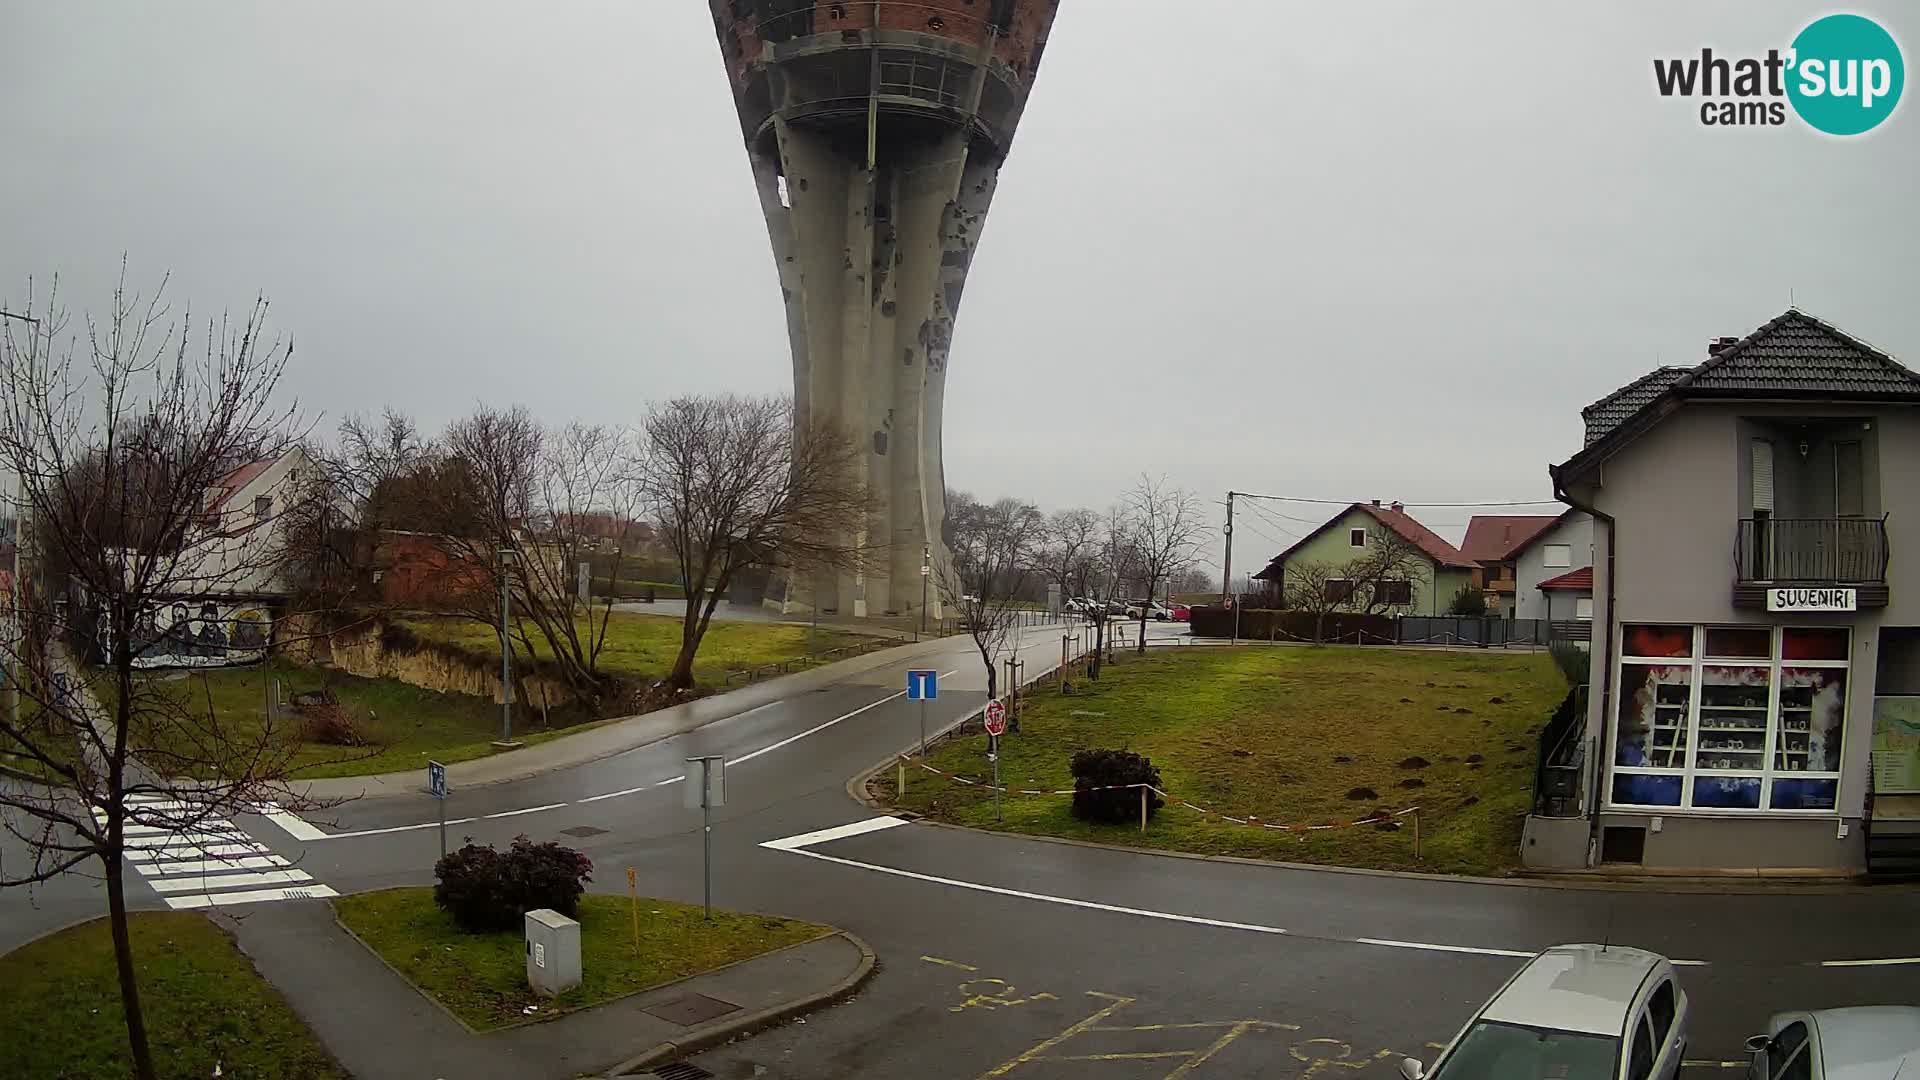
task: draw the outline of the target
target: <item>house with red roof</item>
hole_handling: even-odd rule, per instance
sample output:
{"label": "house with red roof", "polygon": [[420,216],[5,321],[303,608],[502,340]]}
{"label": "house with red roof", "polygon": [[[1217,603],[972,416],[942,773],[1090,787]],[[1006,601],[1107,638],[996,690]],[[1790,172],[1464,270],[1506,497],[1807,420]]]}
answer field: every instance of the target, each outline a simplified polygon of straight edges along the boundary
{"label": "house with red roof", "polygon": [[1473,584],[1481,589],[1486,599],[1489,614],[1514,617],[1516,585],[1514,554],[1537,535],[1558,521],[1557,515],[1476,515],[1470,519],[1460,550],[1466,558],[1477,564]]}
{"label": "house with red roof", "polygon": [[[1288,568],[1310,563],[1342,569],[1348,576],[1326,581],[1326,588],[1339,595],[1346,610],[1386,615],[1431,615],[1445,613],[1457,592],[1470,587],[1477,565],[1454,546],[1408,514],[1403,503],[1374,501],[1349,505],[1291,547],[1272,558],[1264,570],[1253,576],[1279,597],[1287,597]],[[1408,557],[1388,560],[1396,565],[1382,573],[1380,556],[1387,547]]]}
{"label": "house with red roof", "polygon": [[1508,553],[1505,562],[1511,566],[1515,586],[1511,611],[1517,619],[1542,619],[1558,623],[1590,622],[1593,617],[1592,579],[1593,575],[1593,518],[1582,511],[1569,509]]}

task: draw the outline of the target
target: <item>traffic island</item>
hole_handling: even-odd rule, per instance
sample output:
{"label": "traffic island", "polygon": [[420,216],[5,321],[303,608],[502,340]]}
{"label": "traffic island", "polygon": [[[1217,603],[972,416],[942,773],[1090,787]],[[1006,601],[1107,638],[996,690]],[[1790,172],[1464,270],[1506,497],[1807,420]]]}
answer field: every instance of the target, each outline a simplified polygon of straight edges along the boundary
{"label": "traffic island", "polygon": [[[295,1080],[346,1080],[348,1075],[224,931],[196,912],[133,912],[128,916],[143,1013],[156,1070],[164,1078],[221,1076]],[[0,1077],[107,1077],[127,1075],[129,1055],[126,1028],[108,923],[102,918],[48,935],[0,957]]]}
{"label": "traffic island", "polygon": [[[1004,793],[996,808],[986,735],[975,723],[937,745],[927,760],[882,767],[865,788],[880,805],[956,825],[1197,854],[1406,871],[1499,876],[1517,863],[1520,823],[1528,807],[1540,728],[1567,693],[1565,680],[1545,654],[1426,652],[1335,647],[1271,649],[1161,649],[1107,668],[1098,681],[1077,680],[1071,697],[1041,686],[1022,702],[1020,733],[999,738],[997,765]],[[1074,815],[1072,758],[1086,750],[1129,750],[1151,759],[1164,795],[1147,798],[1150,821],[1104,824]]]}
{"label": "traffic island", "polygon": [[[837,934],[831,927],[771,916],[715,910],[709,922],[699,906],[641,897],[636,905],[626,896],[587,895],[579,900],[581,984],[550,999],[536,994],[527,984],[527,944],[523,931],[468,933],[435,904],[431,888],[401,888],[346,897],[333,902],[339,922],[402,977],[474,1032],[485,1032],[560,1017]],[[689,1002],[694,1011],[717,1007]],[[728,1007],[711,1019],[737,1010]]]}

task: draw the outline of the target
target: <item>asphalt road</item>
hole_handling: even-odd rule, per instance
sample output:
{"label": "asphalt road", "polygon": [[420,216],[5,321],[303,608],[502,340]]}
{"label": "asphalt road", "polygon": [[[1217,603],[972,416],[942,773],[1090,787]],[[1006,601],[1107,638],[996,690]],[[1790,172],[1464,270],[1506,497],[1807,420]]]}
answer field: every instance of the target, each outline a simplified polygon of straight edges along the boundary
{"label": "asphalt road", "polygon": [[[762,844],[875,818],[845,794],[847,778],[915,742],[921,712],[902,693],[907,666],[933,666],[942,673],[941,699],[926,708],[934,729],[965,718],[984,701],[984,673],[969,640],[956,639],[911,662],[890,663],[635,750],[532,779],[453,791],[448,842],[507,842],[517,833],[579,846],[596,861],[596,889],[618,892],[631,865],[648,893],[697,901],[701,891],[699,813],[682,806],[686,757],[718,753],[728,758],[728,805],[714,814],[714,902],[834,923],[867,938],[881,956],[882,971],[853,1002],[696,1059],[718,1077],[838,1078],[868,1076],[1065,1078],[1395,1076],[1400,1055],[1428,1056],[1529,952],[1556,942],[1607,939],[1698,962],[1680,972],[1696,1012],[1689,1058],[1735,1061],[1741,1041],[1777,1009],[1920,1000],[1920,963],[1831,967],[1833,961],[1920,957],[1914,893],[1890,891],[1807,895],[1694,895],[1584,890],[1294,869],[1106,850],[910,823],[776,849]],[[428,880],[439,845],[433,801],[409,794],[353,802],[309,823],[327,837],[301,840],[281,824],[246,816],[237,825],[339,893]],[[42,890],[40,909],[0,895],[0,946],[101,909],[97,885],[61,880]],[[1031,673],[1059,657],[1059,632],[1036,633],[1025,652]],[[129,892],[144,907],[161,902],[140,884]]]}

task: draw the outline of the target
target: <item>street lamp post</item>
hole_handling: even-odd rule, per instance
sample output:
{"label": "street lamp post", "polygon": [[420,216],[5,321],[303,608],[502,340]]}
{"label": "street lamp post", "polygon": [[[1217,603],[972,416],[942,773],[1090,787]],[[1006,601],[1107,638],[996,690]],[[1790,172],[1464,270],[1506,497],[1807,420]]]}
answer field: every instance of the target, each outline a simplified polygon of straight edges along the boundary
{"label": "street lamp post", "polygon": [[[21,705],[21,689],[19,681],[25,672],[26,666],[20,654],[25,642],[21,603],[23,588],[21,576],[22,555],[26,534],[24,471],[16,467],[14,479],[13,518],[13,550],[11,570],[12,579],[9,597],[10,637],[9,646],[13,654],[11,670],[7,672],[11,717],[17,731],[19,726]],[[31,316],[0,310],[0,318],[16,320],[37,328],[40,320]]]}
{"label": "street lamp post", "polygon": [[509,628],[511,616],[511,572],[514,560],[513,549],[503,547],[499,551],[501,578],[501,616],[500,631],[501,653],[502,731],[501,740],[494,745],[501,748],[509,748],[519,745],[513,741],[511,709],[512,695],[511,670],[511,640]]}
{"label": "street lamp post", "polygon": [[930,544],[923,544],[923,556],[920,572],[922,587],[919,626],[915,636],[915,642],[919,641],[926,633],[926,618],[928,595],[928,580],[930,576]]}

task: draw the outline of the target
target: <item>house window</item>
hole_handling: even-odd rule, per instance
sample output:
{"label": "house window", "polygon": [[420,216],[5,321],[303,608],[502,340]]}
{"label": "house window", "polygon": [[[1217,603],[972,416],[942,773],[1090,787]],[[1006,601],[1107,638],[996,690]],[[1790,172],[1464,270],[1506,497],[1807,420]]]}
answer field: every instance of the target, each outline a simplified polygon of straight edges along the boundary
{"label": "house window", "polygon": [[1830,812],[1834,809],[1840,770],[1850,636],[1848,628],[1699,627],[1628,624],[1623,627],[1610,795],[1613,805],[1723,811],[1793,810]]}
{"label": "house window", "polygon": [[1367,531],[1363,528],[1354,528],[1349,531],[1349,543],[1351,548],[1364,548],[1366,545]]}
{"label": "house window", "polygon": [[1404,580],[1377,581],[1373,587],[1376,603],[1388,605],[1408,605],[1412,603],[1412,582]]}
{"label": "house window", "polygon": [[255,498],[253,510],[256,523],[263,522],[272,514],[272,500],[270,496],[262,495]]}
{"label": "house window", "polygon": [[1593,617],[1593,601],[1591,597],[1577,597],[1575,601],[1575,619],[1583,621],[1591,621]]}
{"label": "house window", "polygon": [[1354,591],[1354,581],[1347,579],[1329,579],[1324,586],[1326,600],[1335,603],[1344,602],[1352,596]]}
{"label": "house window", "polygon": [[1543,565],[1548,568],[1570,568],[1572,564],[1571,551],[1571,546],[1566,544],[1549,544],[1543,546]]}

